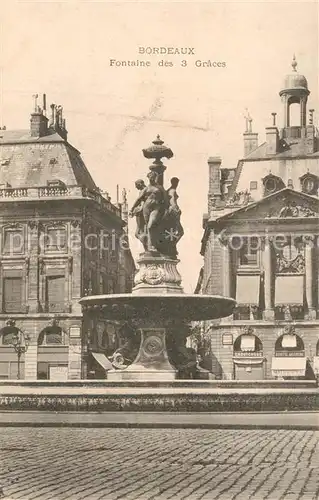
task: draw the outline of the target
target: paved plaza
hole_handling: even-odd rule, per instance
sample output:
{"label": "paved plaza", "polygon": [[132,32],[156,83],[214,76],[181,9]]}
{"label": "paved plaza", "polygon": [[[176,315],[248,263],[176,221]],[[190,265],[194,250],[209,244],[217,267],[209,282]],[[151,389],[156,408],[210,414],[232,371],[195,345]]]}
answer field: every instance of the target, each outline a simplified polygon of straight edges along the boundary
{"label": "paved plaza", "polygon": [[318,447],[319,431],[307,430],[282,430],[186,429],[66,428],[1,427],[0,432],[1,454],[1,499],[37,499],[41,500],[84,499],[92,500],[103,499],[153,500],[204,499],[236,500],[261,499],[278,500],[319,499],[319,452]]}

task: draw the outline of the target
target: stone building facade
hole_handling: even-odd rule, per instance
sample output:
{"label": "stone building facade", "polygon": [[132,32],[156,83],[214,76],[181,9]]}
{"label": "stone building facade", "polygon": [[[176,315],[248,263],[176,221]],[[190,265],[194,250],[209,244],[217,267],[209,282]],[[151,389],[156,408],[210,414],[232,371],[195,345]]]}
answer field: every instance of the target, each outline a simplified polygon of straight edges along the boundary
{"label": "stone building facade", "polygon": [[103,195],[92,179],[78,151],[67,141],[67,133],[62,107],[51,105],[51,117],[46,116],[45,95],[42,109],[36,103],[31,117],[29,130],[0,130],[0,347],[0,379],[42,379],[61,380],[86,378],[89,370],[94,372],[99,354],[102,365],[106,362],[105,354],[109,336],[107,321],[103,326],[99,340],[83,317],[79,300],[83,295],[131,291],[135,268],[125,234],[126,199],[122,204],[113,204],[108,195]]}
{"label": "stone building facade", "polygon": [[272,113],[271,126],[266,128],[266,140],[260,145],[258,141],[258,134],[252,130],[252,119],[247,115],[244,137],[244,157],[239,160],[236,168],[222,168],[220,158],[208,158],[209,174],[208,213],[204,215],[203,223],[204,231],[201,250],[204,262],[196,289],[196,293],[219,294],[236,298],[237,306],[233,315],[214,323],[210,322],[203,325],[203,335],[208,338],[211,352],[206,361],[216,378],[249,380],[266,379],[314,378],[318,374],[319,336],[319,316],[318,307],[319,285],[319,202],[318,198],[319,180],[319,144],[318,133],[313,122],[314,109],[307,110],[309,92],[307,79],[296,70],[297,63],[294,58],[292,65],[293,71],[285,78],[283,87],[279,92],[282,101],[283,121],[282,128],[277,128],[276,113]]}

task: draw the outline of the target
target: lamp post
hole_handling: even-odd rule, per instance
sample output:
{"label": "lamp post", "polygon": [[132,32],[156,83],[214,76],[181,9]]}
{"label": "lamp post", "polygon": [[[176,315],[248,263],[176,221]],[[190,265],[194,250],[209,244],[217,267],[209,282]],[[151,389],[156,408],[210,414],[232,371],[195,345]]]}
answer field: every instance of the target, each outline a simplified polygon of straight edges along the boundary
{"label": "lamp post", "polygon": [[15,326],[15,331],[13,334],[11,344],[14,348],[14,349],[17,354],[18,362],[18,366],[17,379],[20,380],[20,367],[21,355],[25,353],[27,351],[29,344],[29,336],[24,334],[21,330],[16,327]]}

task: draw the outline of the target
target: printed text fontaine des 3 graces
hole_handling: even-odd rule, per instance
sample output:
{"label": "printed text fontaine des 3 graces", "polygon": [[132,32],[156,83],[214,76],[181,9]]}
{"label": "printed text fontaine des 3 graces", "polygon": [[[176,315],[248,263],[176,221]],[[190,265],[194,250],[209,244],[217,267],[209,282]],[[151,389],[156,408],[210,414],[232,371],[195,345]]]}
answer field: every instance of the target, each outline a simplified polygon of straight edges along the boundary
{"label": "printed text fontaine des 3 graces", "polygon": [[170,67],[179,66],[184,67],[213,68],[226,68],[226,62],[212,59],[200,59],[196,57],[196,52],[194,47],[185,47],[163,46],[156,47],[144,46],[140,46],[137,48],[138,56],[145,56],[140,59],[123,59],[109,58],[109,66],[114,68],[125,67],[150,67],[155,65],[159,67]]}

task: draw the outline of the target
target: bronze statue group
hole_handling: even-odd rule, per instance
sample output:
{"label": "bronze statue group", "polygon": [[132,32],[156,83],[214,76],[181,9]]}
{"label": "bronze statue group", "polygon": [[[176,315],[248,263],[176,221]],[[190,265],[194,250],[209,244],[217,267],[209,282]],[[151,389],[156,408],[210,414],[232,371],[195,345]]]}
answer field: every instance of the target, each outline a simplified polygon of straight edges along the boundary
{"label": "bronze statue group", "polygon": [[170,187],[166,190],[158,181],[158,174],[154,171],[150,171],[147,176],[149,182],[147,186],[141,178],[134,183],[140,194],[134,203],[130,212],[131,217],[135,216],[137,225],[135,235],[142,243],[145,252],[157,252],[175,259],[177,255],[176,245],[183,235],[184,231],[180,221],[181,211],[177,202],[178,198],[177,189],[179,183],[179,179],[175,177],[172,178]]}

